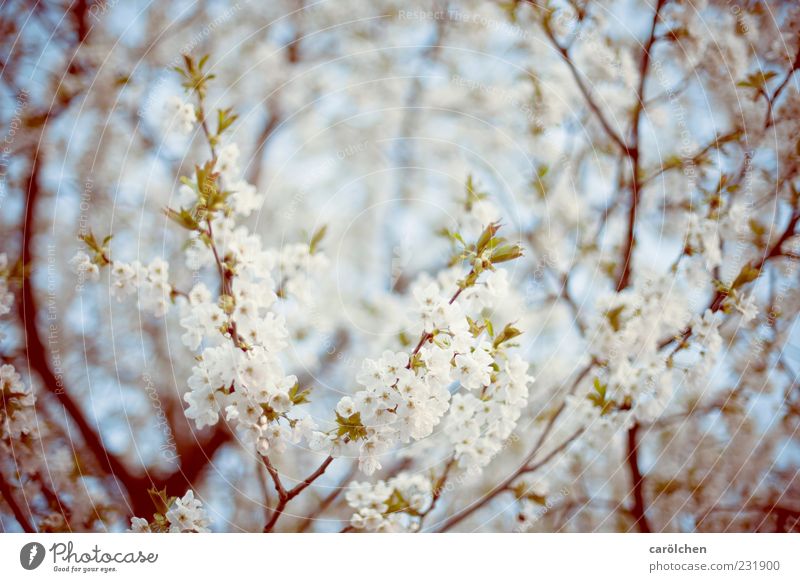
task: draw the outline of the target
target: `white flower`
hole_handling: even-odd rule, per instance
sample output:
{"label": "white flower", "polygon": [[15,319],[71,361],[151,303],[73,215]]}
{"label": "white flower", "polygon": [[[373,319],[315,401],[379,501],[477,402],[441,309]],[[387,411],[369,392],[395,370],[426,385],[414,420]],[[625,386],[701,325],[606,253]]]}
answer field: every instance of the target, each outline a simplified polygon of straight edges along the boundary
{"label": "white flower", "polygon": [[151,533],[151,529],[149,524],[147,520],[142,518],[136,517],[131,517],[131,526],[128,532],[133,533]]}
{"label": "white flower", "polygon": [[74,272],[78,275],[91,281],[99,281],[99,268],[84,251],[78,251],[69,262]]}
{"label": "white flower", "polygon": [[219,150],[215,167],[215,171],[221,174],[224,179],[228,180],[229,183],[233,183],[238,177],[240,170],[238,163],[240,152],[237,143],[232,143],[225,146]]}
{"label": "white flower", "polygon": [[125,297],[134,293],[137,287],[137,272],[132,266],[122,262],[116,261],[111,268],[111,292],[112,296],[116,297],[118,301],[122,301]]}
{"label": "white flower", "polygon": [[194,497],[194,491],[188,490],[183,498],[179,498],[174,501],[165,515],[170,525],[170,533],[187,532],[205,533],[210,531],[208,527],[210,523],[202,507],[202,503]]}
{"label": "white flower", "polygon": [[703,253],[705,260],[706,267],[709,271],[721,265],[722,261],[720,236],[719,235],[719,225],[717,221],[700,217],[694,213],[688,215],[688,230],[687,243],[695,250]]}
{"label": "white flower", "polygon": [[708,308],[704,313],[702,317],[695,316],[692,323],[692,328],[693,332],[698,338],[703,348],[712,354],[718,353],[722,346],[722,339],[719,333],[720,320],[717,318],[715,313]]}
{"label": "white flower", "polygon": [[0,401],[3,405],[0,409],[0,438],[19,438],[22,434],[31,435],[36,434],[35,399],[30,387],[23,383],[20,376],[12,365],[4,364],[0,366]]}
{"label": "white flower", "polygon": [[368,389],[357,392],[354,397],[354,404],[356,409],[360,412],[362,421],[365,422],[372,419],[380,404],[377,393],[374,389]]}
{"label": "white flower", "polygon": [[265,439],[269,442],[269,448],[278,453],[282,453],[285,452],[287,444],[291,437],[291,432],[286,427],[276,423],[272,423],[262,431]]}
{"label": "white flower", "polygon": [[[403,472],[386,481],[381,480],[375,483],[351,482],[345,495],[348,505],[356,511],[349,522],[354,529],[370,531],[416,531],[418,524],[417,516],[428,510],[432,502],[432,483],[428,478],[420,474],[411,474]],[[388,502],[395,494],[408,504],[408,510],[390,512]]]}
{"label": "white flower", "polygon": [[350,397],[343,397],[337,404],[336,409],[337,413],[342,417],[347,418],[351,416],[356,413],[356,409],[355,405],[353,401]]}
{"label": "white flower", "polygon": [[290,437],[290,442],[297,444],[303,440],[308,440],[317,428],[317,424],[310,415],[306,415],[294,423]]}
{"label": "white flower", "polygon": [[384,381],[389,384],[393,384],[399,377],[402,371],[404,371],[409,362],[409,357],[407,353],[401,352],[394,353],[388,350],[383,352],[379,365],[381,365],[384,371]]}
{"label": "white flower", "polygon": [[248,216],[262,205],[264,196],[258,193],[255,186],[242,179],[233,183],[229,187],[232,193],[228,199],[234,212],[242,216]]}
{"label": "white flower", "polygon": [[499,221],[500,215],[495,205],[487,200],[483,199],[473,202],[470,214],[475,221],[475,225],[481,228],[484,228],[490,224]]}
{"label": "white flower", "polygon": [[208,387],[202,389],[189,392],[184,395],[184,400],[190,405],[185,411],[187,418],[195,420],[198,429],[202,429],[205,426],[213,426],[218,422],[219,418],[220,406],[217,400],[217,392]]}
{"label": "white flower", "polygon": [[455,376],[467,390],[476,390],[488,385],[491,378],[491,355],[488,364],[484,356],[489,354],[479,349],[470,354],[460,354],[455,357]]}
{"label": "white flower", "polygon": [[440,288],[437,283],[433,282],[425,286],[417,285],[412,289],[412,293],[417,303],[417,311],[411,315],[419,319],[425,332],[432,332],[435,326],[434,317],[434,311],[443,301]]}
{"label": "white flower", "polygon": [[172,117],[171,122],[177,122],[177,127],[181,133],[186,134],[191,132],[198,120],[194,106],[181,100],[178,96],[172,96],[168,99],[167,108]]}
{"label": "white flower", "polygon": [[468,324],[464,314],[463,309],[459,303],[451,303],[443,301],[432,310],[434,327],[440,329],[446,329],[451,332],[464,331],[468,329]]}
{"label": "white flower", "polygon": [[365,507],[369,505],[373,498],[373,484],[366,482],[362,482],[352,481],[349,485],[345,497],[346,500],[351,507],[358,508]]}
{"label": "white flower", "polygon": [[457,423],[462,423],[472,418],[477,410],[480,401],[471,394],[457,394],[453,396],[450,408],[450,414],[452,419]]}
{"label": "white flower", "polygon": [[212,299],[211,293],[204,283],[199,283],[191,289],[188,295],[190,305],[195,306],[211,303]]}
{"label": "white flower", "polygon": [[439,304],[442,298],[440,289],[437,283],[433,282],[425,286],[415,286],[412,291],[412,293],[417,302],[420,309],[431,311]]}
{"label": "white flower", "polygon": [[382,466],[379,460],[379,456],[386,450],[385,444],[377,440],[366,440],[361,444],[358,464],[359,468],[365,475],[371,475]]}
{"label": "white flower", "polygon": [[386,386],[387,382],[386,383],[385,373],[378,361],[369,359],[365,359],[362,363],[361,369],[356,377],[356,381],[368,389],[377,389]]}
{"label": "white flower", "polygon": [[741,313],[743,322],[747,323],[755,318],[758,314],[758,307],[752,292],[748,297],[741,296],[737,297],[737,300],[735,304],[736,309]]}
{"label": "white flower", "polygon": [[453,358],[453,352],[448,349],[444,349],[434,344],[430,344],[420,350],[420,357],[425,364],[427,369],[428,376],[432,377],[443,382],[449,382],[452,369],[451,361]]}

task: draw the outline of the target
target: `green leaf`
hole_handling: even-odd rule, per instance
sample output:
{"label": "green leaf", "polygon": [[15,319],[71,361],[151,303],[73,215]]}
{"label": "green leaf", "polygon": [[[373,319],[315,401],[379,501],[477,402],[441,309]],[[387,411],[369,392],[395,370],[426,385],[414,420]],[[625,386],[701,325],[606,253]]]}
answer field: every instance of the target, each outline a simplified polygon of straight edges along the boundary
{"label": "green leaf", "polygon": [[339,437],[346,436],[352,441],[354,441],[366,438],[367,434],[366,429],[361,422],[360,413],[356,413],[346,418],[341,416],[336,412],[336,421],[338,425],[337,434]]}
{"label": "green leaf", "polygon": [[92,261],[99,266],[105,266],[110,262],[107,258],[108,250],[107,243],[112,239],[112,235],[106,236],[100,244],[91,230],[87,233],[79,236],[78,238],[85,243],[94,255]]}
{"label": "green leaf", "polygon": [[730,289],[736,289],[744,285],[753,281],[759,277],[761,271],[749,263],[743,266],[739,274],[732,284]]}
{"label": "green leaf", "polygon": [[482,251],[488,246],[490,242],[498,231],[501,226],[497,223],[490,223],[484,230],[480,236],[476,244],[476,250],[477,254],[481,254]]}
{"label": "green leaf", "polygon": [[238,115],[234,114],[232,108],[225,109],[218,109],[216,137],[218,137],[238,119]]}
{"label": "green leaf", "polygon": [[91,229],[87,234],[79,235],[79,239],[83,241],[90,249],[96,252],[100,252],[101,248],[96,239]]}
{"label": "green leaf", "polygon": [[471,173],[467,178],[465,186],[466,198],[465,209],[469,212],[472,208],[475,202],[479,201],[488,197],[488,194],[479,190],[479,187],[476,183]]}
{"label": "green leaf", "polygon": [[467,246],[461,235],[458,232],[452,231],[446,228],[443,228],[436,233],[444,237],[449,238],[452,242],[457,242],[463,247]]}
{"label": "green leaf", "polygon": [[512,324],[508,324],[499,335],[495,338],[492,345],[496,348],[505,342],[509,341],[521,335],[522,333],[519,329],[515,328]]}
{"label": "green leaf", "polygon": [[611,411],[616,405],[615,401],[607,399],[607,385],[600,382],[599,378],[595,377],[594,382],[594,393],[589,394],[587,397],[593,404],[601,409],[601,415],[604,415]]}
{"label": "green leaf", "polygon": [[310,402],[309,396],[311,392],[310,388],[301,390],[299,383],[295,383],[289,392],[289,397],[293,404],[297,405]]}
{"label": "green leaf", "polygon": [[621,330],[621,321],[620,317],[625,308],[624,304],[620,306],[606,311],[605,315],[609,322],[612,328],[615,332]]}
{"label": "green leaf", "polygon": [[384,514],[389,514],[403,512],[416,516],[421,515],[411,507],[400,491],[395,488],[389,498],[385,501],[387,509]]}
{"label": "green leaf", "polygon": [[309,244],[309,253],[314,254],[318,248],[319,244],[323,239],[326,233],[327,229],[327,225],[324,225],[319,228],[316,231],[313,235]]}
{"label": "green leaf", "polygon": [[192,231],[196,231],[200,229],[200,226],[192,212],[186,209],[182,208],[178,211],[167,207],[163,209],[167,217],[185,229]]}
{"label": "green leaf", "polygon": [[162,514],[166,514],[172,502],[172,499],[168,497],[166,488],[159,490],[153,488],[148,489],[148,493],[153,503],[157,513]]}
{"label": "green leaf", "polygon": [[517,245],[504,245],[494,250],[491,256],[491,260],[492,264],[497,264],[517,259],[522,256],[523,252],[521,246]]}

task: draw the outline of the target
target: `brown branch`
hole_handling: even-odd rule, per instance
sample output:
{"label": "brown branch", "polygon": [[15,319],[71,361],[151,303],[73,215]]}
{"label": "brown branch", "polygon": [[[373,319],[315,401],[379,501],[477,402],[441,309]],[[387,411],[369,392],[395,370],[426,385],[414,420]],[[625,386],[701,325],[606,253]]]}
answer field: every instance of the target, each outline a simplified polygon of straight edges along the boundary
{"label": "brown branch", "polygon": [[626,288],[630,281],[634,248],[636,243],[635,231],[638,207],[641,193],[640,142],[640,122],[644,104],[644,95],[651,59],[652,48],[656,40],[655,32],[658,22],[661,10],[667,0],[658,0],[654,11],[649,35],[641,54],[639,73],[639,82],[636,93],[636,104],[632,115],[630,145],[625,151],[631,163],[631,198],[628,215],[627,235],[622,256],[622,268],[616,287],[618,292]]}
{"label": "brown branch", "polygon": [[581,76],[571,57],[567,48],[559,43],[554,34],[548,22],[544,21],[544,30],[546,35],[569,69],[582,95],[590,110],[598,120],[609,138],[625,153],[629,152],[629,147],[618,133],[614,131],[603,112],[595,100],[590,90]]}
{"label": "brown branch", "polygon": [[[640,144],[640,122],[644,104],[644,95],[651,59],[651,52],[656,39],[655,33],[662,8],[667,0],[657,0],[647,41],[643,47],[640,61],[639,80],[636,95],[637,99],[631,122],[631,149],[627,152],[632,164],[631,189],[631,200],[629,209],[627,233],[622,259],[622,270],[617,285],[617,292],[624,290],[630,283],[634,247],[636,243],[636,230],[637,212],[641,193]],[[644,479],[640,472],[637,439],[638,424],[635,424],[628,432],[627,447],[627,461],[631,477],[631,488],[634,499],[633,515],[640,532],[646,533],[651,531],[647,520],[643,489]]]}
{"label": "brown branch", "polygon": [[22,528],[27,533],[36,533],[36,529],[14,497],[11,486],[5,479],[1,471],[0,474],[0,497],[5,500],[11,509],[16,519]]}
{"label": "brown branch", "polygon": [[789,70],[782,81],[778,86],[771,97],[765,92],[768,107],[764,123],[764,128],[767,129],[776,122],[773,115],[774,105],[782,92],[785,89],[794,73],[800,68],[800,50],[799,48]]}
{"label": "brown branch", "polygon": [[633,496],[633,505],[631,512],[636,526],[640,533],[651,533],[651,529],[646,516],[646,504],[644,498],[643,486],[645,477],[640,472],[638,457],[638,442],[637,435],[639,428],[638,422],[627,431],[627,444],[628,454],[626,460],[629,470],[631,482],[631,488]]}
{"label": "brown branch", "polygon": [[186,488],[194,488],[196,480],[220,448],[232,440],[232,434],[224,428],[218,426],[209,439],[202,443],[198,442],[186,451],[177,450],[181,465],[172,474],[163,479],[156,479],[152,486],[157,489],[161,489],[166,487],[168,491],[182,491]]}
{"label": "brown branch", "polygon": [[262,129],[257,138],[252,158],[254,162],[248,174],[248,181],[257,187],[260,181],[263,162],[261,158],[268,144],[281,121],[281,116],[275,111],[270,111],[270,107],[266,107],[267,118]]}
{"label": "brown branch", "polygon": [[444,491],[444,487],[451,471],[456,463],[456,458],[454,454],[448,461],[442,474],[435,484],[432,490],[432,498],[430,506],[425,511],[420,514],[419,521],[419,528],[417,531],[422,531],[422,525],[426,517],[434,510],[439,499]]}
{"label": "brown branch", "polygon": [[530,464],[530,459],[478,501],[470,505],[463,510],[446,519],[437,531],[439,533],[447,531],[484,506],[492,499],[504,492],[511,491],[511,486],[515,480],[521,476],[535,471],[547,464],[554,458],[563,451],[582,434],[585,428],[579,429],[549,453],[540,461],[534,464]]}
{"label": "brown branch", "polygon": [[297,529],[297,533],[302,533],[308,530],[315,520],[327,510],[339,496],[356,474],[358,469],[357,463],[353,462],[350,469],[334,488],[334,490],[320,502],[318,506],[308,515],[303,520]]}
{"label": "brown branch", "polygon": [[[747,270],[757,273],[755,280],[759,277],[768,261],[780,257],[787,256],[782,247],[785,242],[795,236],[797,224],[800,219],[800,209],[795,209],[786,227],[776,242],[771,246],[767,248],[759,259],[746,264],[741,273]],[[659,349],[662,349],[677,341],[678,343],[673,354],[686,345],[686,342],[693,333],[693,329],[690,325],[676,336],[665,338],[659,342]],[[725,300],[730,294],[731,290],[722,287],[716,291],[707,308],[713,312],[717,312],[723,307]]]}
{"label": "brown branch", "polygon": [[280,517],[283,513],[288,503],[313,483],[317,479],[324,474],[328,467],[335,458],[329,455],[317,469],[292,489],[286,490],[282,483],[279,474],[266,455],[261,455],[268,472],[273,480],[274,485],[279,498],[277,505],[272,511],[272,515],[270,519],[264,527],[264,533],[271,533]]}
{"label": "brown branch", "polygon": [[[558,419],[567,406],[565,399],[549,419],[543,431],[517,471],[493,489],[479,501],[471,505],[447,519],[437,531],[442,532],[446,531],[482,507],[492,499],[501,493],[508,490],[509,485],[522,474],[526,472],[535,471],[552,458],[556,454],[561,451],[583,432],[582,428],[566,441],[557,447],[540,462],[531,465],[533,460],[543,446]],[[581,370],[573,381],[568,393],[569,396],[574,393],[581,382],[591,370],[597,362],[592,361]]]}
{"label": "brown branch", "polygon": [[[60,401],[66,412],[76,425],[87,447],[98,463],[101,469],[115,477],[122,486],[118,491],[129,498],[135,512],[147,513],[153,507],[147,493],[145,480],[133,475],[121,460],[107,450],[101,438],[90,425],[82,410],[56,377],[48,362],[47,353],[38,331],[36,320],[38,308],[32,284],[28,277],[22,277],[22,297],[18,304],[18,312],[23,324],[28,367],[38,374],[46,390]],[[40,194],[39,174],[42,163],[38,152],[33,152],[32,165],[26,186],[27,200],[23,225],[22,256],[23,265],[28,269],[33,265],[32,242],[35,222],[34,218]]]}

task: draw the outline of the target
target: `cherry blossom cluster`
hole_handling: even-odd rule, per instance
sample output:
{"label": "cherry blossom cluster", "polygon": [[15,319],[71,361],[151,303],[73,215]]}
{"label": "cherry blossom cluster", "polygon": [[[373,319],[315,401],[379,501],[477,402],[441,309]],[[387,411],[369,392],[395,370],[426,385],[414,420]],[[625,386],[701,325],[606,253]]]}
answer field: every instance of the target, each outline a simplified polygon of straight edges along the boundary
{"label": "cherry blossom cluster", "polygon": [[345,495],[348,505],[355,510],[350,520],[350,525],[354,530],[374,532],[406,532],[419,530],[420,519],[430,508],[433,502],[433,487],[431,481],[423,475],[403,472],[387,481],[381,480],[374,483],[364,482],[351,482]]}
{"label": "cherry blossom cluster", "polygon": [[[332,430],[320,429],[308,414],[297,413],[296,407],[308,402],[309,393],[284,366],[289,337],[282,304],[290,301],[306,307],[313,301],[314,282],[329,263],[318,248],[326,229],[320,227],[309,240],[265,249],[260,237],[236,221],[260,207],[263,198],[241,175],[238,146],[220,137],[236,116],[220,110],[215,134],[203,125],[213,159],[195,167],[194,175],[182,177],[175,206],[165,207],[166,216],[189,233],[183,256],[189,269],[214,274],[214,288],[202,280],[184,292],[169,283],[169,263],[156,258],[146,266],[112,259],[108,237],[99,242],[92,234],[82,237],[90,252],[81,251],[72,262],[77,272],[97,278],[99,268],[109,266],[112,294],[120,300],[137,293],[140,308],[161,317],[176,305],[184,344],[196,354],[184,397],[187,415],[199,429],[217,424],[223,416],[272,468],[268,455],[305,440],[310,448],[334,457],[353,453],[363,474],[370,475],[382,467],[380,457],[399,445],[428,438],[445,417],[450,418],[439,441],[448,445],[453,462],[463,467],[485,466],[511,434],[528,396],[528,365],[513,351],[521,331],[510,324],[496,332],[491,316],[509,295],[509,274],[497,265],[521,257],[521,247],[500,236],[494,208],[481,194],[469,200],[468,221],[485,221],[475,232],[475,242],[467,244],[459,233],[448,233],[456,249],[450,266],[433,279],[422,274],[412,288],[414,306],[409,329],[420,338],[413,349],[385,350],[378,359],[366,358],[356,379],[360,389],[336,403]],[[376,487],[379,497],[388,486],[387,507],[376,514],[420,515],[433,487],[427,478],[402,475]],[[133,522],[135,530],[201,530],[204,526],[191,490],[184,499],[166,503],[161,523]],[[197,116],[203,120],[202,71],[187,57],[191,90],[198,94]],[[401,525],[394,516],[376,525],[376,515],[362,512],[366,530],[398,529]],[[291,497],[271,471],[283,504]],[[468,391],[457,396],[458,410],[451,410],[451,392]]]}
{"label": "cherry blossom cluster", "polygon": [[[16,439],[23,435],[36,435],[35,402],[35,397],[29,386],[23,382],[20,375],[12,365],[3,363],[0,367],[0,401],[3,405],[0,409],[0,440]],[[9,313],[15,298],[8,288],[8,278],[10,271],[7,256],[4,252],[0,257],[0,318]]]}
{"label": "cherry blossom cluster", "polygon": [[[481,384],[468,392],[456,394],[453,398],[445,425],[445,434],[453,446],[459,465],[472,471],[486,466],[510,438],[524,407],[527,403],[529,386],[534,380],[527,374],[529,365],[517,353],[509,355],[501,348],[502,344],[495,345],[482,342],[470,355],[456,356],[456,365],[460,375],[467,370],[482,370]],[[485,376],[486,371],[476,358],[475,353],[488,362],[488,380]],[[469,388],[469,384],[462,381],[462,386]]]}
{"label": "cherry blossom cluster", "polygon": [[[263,455],[270,449],[281,452],[288,442],[297,442],[316,427],[308,416],[290,418],[289,412],[296,405],[307,402],[308,392],[299,387],[296,377],[285,373],[279,354],[287,346],[288,331],[283,317],[272,309],[279,296],[303,301],[308,294],[310,276],[327,263],[315,247],[322,235],[315,237],[309,244],[299,243],[276,249],[264,249],[260,237],[235,221],[237,217],[246,217],[261,205],[263,196],[241,177],[238,145],[229,142],[215,150],[225,129],[236,119],[229,111],[219,111],[217,133],[209,138],[215,159],[195,168],[195,176],[183,178],[177,195],[178,209],[166,208],[166,215],[190,233],[184,256],[188,267],[194,270],[206,268],[218,273],[220,292],[212,293],[204,282],[197,282],[189,292],[178,292],[169,283],[169,263],[157,257],[146,266],[137,261],[126,263],[112,259],[108,244],[110,236],[99,243],[91,234],[83,238],[92,256],[81,250],[73,261],[76,271],[96,277],[100,266],[111,265],[111,293],[120,300],[136,292],[140,308],[162,317],[174,302],[178,306],[183,343],[198,354],[188,384],[186,415],[200,428],[218,423],[221,414]],[[194,62],[187,58],[187,66],[191,74],[200,74]],[[196,122],[189,114],[185,103],[185,123]]]}
{"label": "cherry blossom cluster", "polygon": [[206,533],[210,532],[210,522],[200,500],[196,499],[192,490],[188,490],[182,498],[167,499],[163,492],[150,492],[158,509],[163,507],[164,513],[156,513],[151,521],[138,517],[132,517],[129,532],[136,533]]}
{"label": "cherry blossom cluster", "polygon": [[586,387],[586,393],[579,394],[572,400],[586,416],[588,422],[602,418],[594,426],[599,428],[610,422],[618,427],[628,427],[635,419],[648,421],[658,417],[670,401],[674,388],[673,372],[661,350],[660,342],[688,326],[691,316],[686,300],[680,292],[674,289],[667,278],[662,276],[643,277],[630,287],[618,293],[608,293],[597,300],[597,315],[592,322],[588,335],[592,340],[588,353],[602,366],[602,374]]}
{"label": "cherry blossom cluster", "polygon": [[[412,367],[408,353],[386,351],[379,360],[365,359],[356,380],[363,388],[352,397],[344,396],[335,407],[340,430],[323,435],[317,432],[318,441],[313,442],[315,446],[331,451],[341,444],[340,437],[344,436],[353,441],[359,441],[359,469],[369,475],[381,468],[380,456],[396,443],[408,443],[412,438],[418,440],[428,436],[447,410],[450,397],[447,387],[450,381],[450,363],[433,360],[432,348],[415,358],[416,365]],[[429,374],[426,361],[434,367]]]}
{"label": "cherry blossom cluster", "polygon": [[[6,253],[0,253],[0,317],[7,315],[10,311],[14,301],[14,297],[8,286],[8,278],[10,270]],[[0,335],[0,339],[2,339],[3,335]]]}
{"label": "cherry blossom cluster", "polygon": [[99,274],[100,272],[98,264],[85,252],[80,249],[70,260],[70,264],[73,270],[82,280],[95,281],[99,280]]}
{"label": "cherry blossom cluster", "polygon": [[[198,427],[216,424],[223,410],[227,420],[238,428],[247,442],[255,442],[263,455],[269,448],[281,452],[289,441],[296,443],[314,427],[310,417],[292,418],[288,414],[295,405],[306,403],[308,392],[299,387],[295,376],[286,374],[279,353],[287,346],[288,332],[284,317],[273,310],[279,294],[275,280],[282,274],[280,260],[283,251],[263,248],[260,237],[237,225],[232,217],[222,215],[210,221],[214,244],[204,244],[205,233],[200,233],[186,253],[188,265],[220,267],[224,290],[216,298],[204,283],[198,283],[183,297],[178,298],[181,325],[185,331],[181,339],[187,347],[199,353],[188,384],[190,391],[183,397],[189,405],[185,414],[195,421]],[[320,264],[318,257],[311,258],[310,245],[303,245],[304,253],[294,252],[297,263],[291,265],[299,272],[312,263]],[[281,297],[297,298],[292,287],[281,289]]]}
{"label": "cherry blossom cluster", "polygon": [[23,435],[35,435],[36,431],[35,410],[35,399],[30,387],[23,383],[20,376],[12,365],[4,364],[0,366],[0,399],[3,403],[3,407],[0,411],[0,439],[10,438],[15,439]]}
{"label": "cherry blossom cluster", "polygon": [[169,282],[169,264],[160,258],[155,258],[147,266],[143,265],[138,261],[134,261],[130,264],[114,260],[111,270],[111,294],[120,301],[135,293],[138,301],[138,306],[141,311],[152,313],[155,317],[163,317],[168,311],[172,293],[172,288]]}
{"label": "cherry blossom cluster", "polygon": [[170,121],[176,124],[179,132],[185,134],[189,134],[196,126],[198,120],[194,106],[190,103],[183,101],[179,96],[173,96],[168,99],[166,107],[170,117]]}
{"label": "cherry blossom cluster", "polygon": [[[480,401],[482,412],[472,419],[479,406],[465,406],[463,413],[450,424],[448,434],[456,447],[455,456],[464,464],[485,466],[510,435],[527,399],[528,384],[533,379],[527,375],[527,366],[518,355],[508,359],[506,351],[521,332],[509,324],[496,336],[490,317],[483,317],[508,291],[507,277],[493,266],[520,255],[517,247],[503,245],[503,240],[495,236],[499,226],[490,223],[472,248],[461,241],[467,251],[463,256],[473,267],[465,277],[458,279],[456,269],[449,270],[440,277],[458,291],[449,294],[439,282],[423,278],[411,288],[416,304],[411,317],[422,337],[412,352],[385,351],[379,359],[365,359],[356,379],[362,389],[340,400],[336,408],[337,430],[327,433],[317,432],[312,445],[331,454],[337,453],[344,447],[358,446],[359,469],[368,475],[381,468],[380,456],[398,444],[406,444],[429,437],[450,408],[452,386],[479,393],[475,398],[460,397],[458,403]],[[485,271],[485,281],[478,278]]]}

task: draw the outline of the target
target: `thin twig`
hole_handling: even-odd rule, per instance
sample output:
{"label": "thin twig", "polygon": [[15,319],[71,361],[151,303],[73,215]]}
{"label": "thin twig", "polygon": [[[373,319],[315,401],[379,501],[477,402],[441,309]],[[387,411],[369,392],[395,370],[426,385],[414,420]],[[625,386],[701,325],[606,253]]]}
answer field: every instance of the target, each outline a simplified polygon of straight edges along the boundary
{"label": "thin twig", "polygon": [[461,511],[453,515],[444,522],[436,532],[446,532],[472,514],[484,506],[491,500],[500,494],[507,491],[511,491],[511,486],[516,479],[525,474],[534,472],[545,465],[562,452],[584,432],[585,428],[580,428],[554,449],[540,461],[532,465],[524,464],[518,469],[479,500]]}
{"label": "thin twig", "polygon": [[357,473],[358,467],[357,463],[353,462],[349,470],[334,488],[332,492],[322,500],[319,504],[310,514],[305,517],[297,529],[297,533],[302,533],[308,530],[315,520],[327,510],[341,494],[345,489],[347,485]]}
{"label": "thin twig", "polygon": [[317,469],[292,489],[286,490],[282,483],[279,475],[269,459],[265,454],[261,456],[269,473],[272,478],[279,497],[278,503],[272,511],[272,515],[270,519],[264,527],[264,533],[268,533],[272,532],[278,520],[283,513],[286,506],[291,500],[302,492],[324,473],[335,458],[329,455]]}

